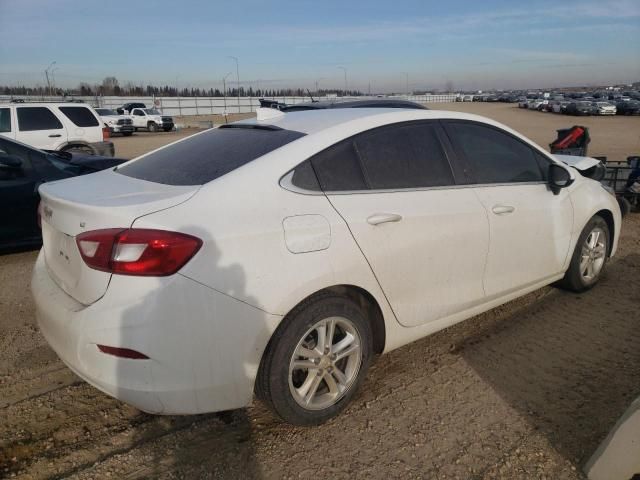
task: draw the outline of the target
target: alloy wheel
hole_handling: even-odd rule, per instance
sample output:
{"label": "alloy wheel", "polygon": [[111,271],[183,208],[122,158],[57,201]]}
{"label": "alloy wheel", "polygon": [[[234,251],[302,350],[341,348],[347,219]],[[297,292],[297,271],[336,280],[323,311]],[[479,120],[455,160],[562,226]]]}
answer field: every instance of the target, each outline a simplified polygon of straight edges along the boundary
{"label": "alloy wheel", "polygon": [[353,323],[349,319],[342,317],[329,317],[318,322],[305,333],[294,350],[289,366],[289,385],[291,394],[297,403],[302,407],[309,410],[319,410],[327,408],[338,402],[352,386],[358,375],[362,360],[361,338]]}
{"label": "alloy wheel", "polygon": [[584,281],[588,283],[593,281],[599,274],[605,262],[606,252],[607,247],[606,243],[607,241],[606,234],[602,228],[596,227],[588,235],[582,247],[580,262],[580,273]]}

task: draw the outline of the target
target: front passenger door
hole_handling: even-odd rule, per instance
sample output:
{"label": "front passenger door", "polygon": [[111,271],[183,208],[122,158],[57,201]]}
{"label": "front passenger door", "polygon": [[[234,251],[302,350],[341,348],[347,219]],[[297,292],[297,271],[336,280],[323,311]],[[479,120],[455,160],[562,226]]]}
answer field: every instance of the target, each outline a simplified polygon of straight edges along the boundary
{"label": "front passenger door", "polygon": [[483,204],[490,224],[490,244],[484,281],[484,287],[489,300],[535,284],[562,272],[569,250],[573,217],[573,209],[567,189],[562,189],[558,195],[554,195],[547,186],[546,175],[551,161],[531,146],[507,132],[489,125],[464,121],[442,121],[457,155],[472,184],[471,189]]}

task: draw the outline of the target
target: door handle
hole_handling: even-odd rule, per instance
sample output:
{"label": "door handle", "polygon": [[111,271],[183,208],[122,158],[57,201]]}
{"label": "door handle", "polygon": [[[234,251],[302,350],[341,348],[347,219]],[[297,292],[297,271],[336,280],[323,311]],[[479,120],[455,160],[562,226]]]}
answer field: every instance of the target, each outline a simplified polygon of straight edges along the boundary
{"label": "door handle", "polygon": [[497,215],[502,215],[509,214],[515,211],[515,207],[506,205],[496,205],[492,208],[492,212]]}
{"label": "door handle", "polygon": [[49,138],[54,138],[61,137],[61,134],[51,134],[50,133]]}
{"label": "door handle", "polygon": [[402,220],[402,216],[398,214],[384,213],[380,213],[378,214],[374,214],[368,217],[367,220],[368,223],[375,226],[379,224],[391,222],[397,222]]}

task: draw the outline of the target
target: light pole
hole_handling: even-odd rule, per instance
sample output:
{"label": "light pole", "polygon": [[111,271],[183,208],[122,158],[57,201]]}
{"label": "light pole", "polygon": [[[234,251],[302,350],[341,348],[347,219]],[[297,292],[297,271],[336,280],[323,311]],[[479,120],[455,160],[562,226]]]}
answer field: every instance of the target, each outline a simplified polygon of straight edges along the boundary
{"label": "light pole", "polygon": [[408,72],[401,72],[405,75],[406,79],[406,92],[407,100],[409,97],[409,76]]}
{"label": "light pole", "polygon": [[239,69],[239,61],[237,57],[233,56],[228,56],[228,58],[230,58],[234,60],[236,64],[237,84],[237,93],[238,109],[238,113],[240,113],[240,90]]}
{"label": "light pole", "polygon": [[347,68],[342,66],[338,66],[337,68],[343,70],[344,72],[344,81],[345,85],[344,90],[344,95],[342,96],[345,96],[347,92]]}
{"label": "light pole", "polygon": [[56,64],[56,61],[53,61],[44,71],[48,87],[49,93],[50,96],[51,94],[51,86],[49,78],[49,70],[50,70],[52,66]]}
{"label": "light pole", "polygon": [[52,80],[52,89],[55,90],[56,90],[56,84],[55,75],[55,71],[59,69],[59,67],[55,66],[57,67],[52,68],[50,74],[51,72]]}
{"label": "light pole", "polygon": [[324,80],[324,78],[318,78],[315,82],[315,88],[316,94],[319,98],[319,82],[322,80]]}
{"label": "light pole", "polygon": [[226,97],[226,80],[229,75],[231,75],[232,72],[228,72],[223,78],[223,88],[224,114],[226,119],[227,110]]}

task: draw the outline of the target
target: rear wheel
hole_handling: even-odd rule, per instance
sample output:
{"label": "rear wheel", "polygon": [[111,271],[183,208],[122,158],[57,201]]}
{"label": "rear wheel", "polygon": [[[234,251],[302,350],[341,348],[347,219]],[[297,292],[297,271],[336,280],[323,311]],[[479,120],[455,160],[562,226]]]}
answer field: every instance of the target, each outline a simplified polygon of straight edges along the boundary
{"label": "rear wheel", "polygon": [[147,127],[149,132],[156,132],[158,131],[158,127],[157,127],[156,123],[152,122],[149,122],[148,127]]}
{"label": "rear wheel", "polygon": [[304,302],[287,316],[272,338],[263,357],[256,382],[256,393],[276,414],[289,423],[300,425],[312,425],[321,423],[335,416],[346,407],[366,375],[373,351],[372,331],[363,311],[358,305],[349,299],[333,294],[327,294]]}
{"label": "rear wheel", "polygon": [[610,244],[610,235],[609,228],[605,220],[599,216],[594,216],[584,228],[579,238],[574,251],[569,268],[566,273],[564,278],[557,284],[561,287],[576,292],[581,292],[592,288],[598,281],[606,263]]}

